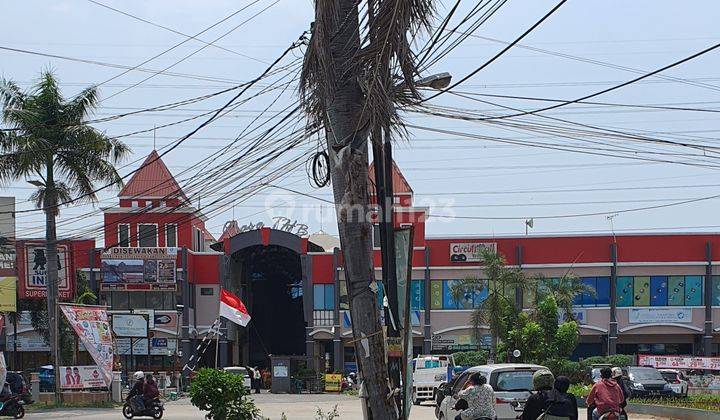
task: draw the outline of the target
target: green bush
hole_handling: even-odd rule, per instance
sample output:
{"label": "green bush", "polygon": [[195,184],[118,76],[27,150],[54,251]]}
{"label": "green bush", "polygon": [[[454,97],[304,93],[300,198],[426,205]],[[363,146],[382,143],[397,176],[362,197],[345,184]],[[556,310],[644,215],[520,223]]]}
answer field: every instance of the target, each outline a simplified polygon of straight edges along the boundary
{"label": "green bush", "polygon": [[614,355],[606,357],[607,363],[617,367],[625,367],[630,366],[635,364],[635,357],[631,355],[627,355],[617,354],[619,355]]}
{"label": "green bush", "polygon": [[471,351],[459,352],[453,353],[453,357],[456,365],[465,366],[475,366],[482,365],[486,364],[488,356],[488,352],[483,350],[478,351]]}
{"label": "green bush", "polygon": [[564,359],[549,359],[544,362],[543,365],[549,368],[555,376],[565,376],[569,378],[570,382],[574,384],[583,382],[586,377],[586,373],[581,367],[580,363]]}
{"label": "green bush", "polygon": [[192,404],[200,410],[208,412],[206,416],[207,420],[251,420],[257,417],[259,413],[252,400],[246,397],[251,393],[249,389],[245,388],[243,384],[243,375],[237,375],[218,370],[205,368],[200,370],[191,384],[190,393]]}
{"label": "green bush", "polygon": [[588,385],[582,384],[572,384],[569,389],[568,392],[576,396],[576,397],[580,397],[585,398],[589,393],[591,389],[592,388]]}

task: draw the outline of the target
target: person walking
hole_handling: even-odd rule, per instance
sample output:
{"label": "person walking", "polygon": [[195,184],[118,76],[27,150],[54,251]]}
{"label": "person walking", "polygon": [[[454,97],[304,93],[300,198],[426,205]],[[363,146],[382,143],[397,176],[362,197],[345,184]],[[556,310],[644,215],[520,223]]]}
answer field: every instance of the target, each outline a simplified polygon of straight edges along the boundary
{"label": "person walking", "polygon": [[545,391],[546,397],[546,408],[545,412],[555,418],[563,418],[569,420],[578,420],[578,410],[576,398],[573,394],[567,392],[570,385],[570,379],[564,376],[558,376],[555,380],[553,388],[551,391]]}
{"label": "person walking", "polygon": [[495,418],[495,400],[493,388],[487,382],[486,378],[478,373],[475,373],[470,376],[467,387],[459,392],[455,398],[465,400],[467,404],[467,408],[463,409],[455,418],[455,420],[473,420],[484,417]]}
{"label": "person walking", "polygon": [[596,383],[591,390],[587,398],[587,405],[596,407],[592,412],[592,416],[593,420],[598,420],[604,414],[610,412],[621,413],[621,405],[625,400],[620,386],[616,381],[612,380],[612,371],[609,367],[601,368],[601,380]]}
{"label": "person walking", "polygon": [[256,394],[260,394],[260,390],[262,381],[262,376],[259,368],[256,366],[253,370],[253,383],[255,391]]}

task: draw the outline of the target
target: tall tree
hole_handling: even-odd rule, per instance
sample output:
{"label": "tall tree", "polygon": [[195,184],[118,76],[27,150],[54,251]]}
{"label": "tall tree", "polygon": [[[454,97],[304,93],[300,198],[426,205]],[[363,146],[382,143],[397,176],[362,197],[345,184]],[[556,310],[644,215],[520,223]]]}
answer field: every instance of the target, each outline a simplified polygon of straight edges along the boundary
{"label": "tall tree", "polygon": [[[360,27],[360,0],[315,0],[315,20],[301,78],[301,94],[304,107],[310,117],[313,127],[322,127],[325,131],[340,239],[343,250],[357,360],[367,393],[370,412],[374,419],[395,419],[398,415],[389,393],[384,341],[378,317],[377,299],[371,286],[374,276],[372,253],[368,179],[368,133],[404,132],[396,104],[411,103],[420,98],[413,81],[419,74],[407,37],[409,33],[427,26],[432,10],[432,0],[391,1],[387,0],[365,0],[368,19],[363,19],[365,28]],[[373,135],[373,142],[382,142],[381,136]]]}
{"label": "tall tree", "polygon": [[527,289],[531,281],[525,277],[520,269],[512,267],[507,267],[504,257],[500,254],[488,249],[481,250],[482,269],[484,274],[481,278],[468,278],[460,280],[452,286],[451,291],[454,300],[460,301],[468,295],[477,294],[486,289],[488,293],[486,298],[471,312],[470,319],[477,336],[482,326],[487,325],[491,333],[492,340],[489,358],[496,361],[499,340],[506,340],[511,322],[523,308],[515,308],[515,288]]}
{"label": "tall tree", "polygon": [[37,84],[27,91],[21,90],[16,83],[5,79],[0,82],[0,99],[3,105],[2,120],[9,130],[0,131],[0,184],[24,179],[39,187],[31,198],[37,207],[45,212],[46,232],[46,260],[48,299],[47,306],[53,361],[57,361],[58,342],[57,315],[58,266],[56,220],[61,206],[72,203],[95,203],[97,199],[95,184],[122,186],[122,180],[114,165],[126,157],[131,151],[123,142],[109,137],[84,122],[98,104],[98,90],[94,87],[88,87],[72,98],[66,99],[61,92],[57,80],[51,70],[42,72]]}

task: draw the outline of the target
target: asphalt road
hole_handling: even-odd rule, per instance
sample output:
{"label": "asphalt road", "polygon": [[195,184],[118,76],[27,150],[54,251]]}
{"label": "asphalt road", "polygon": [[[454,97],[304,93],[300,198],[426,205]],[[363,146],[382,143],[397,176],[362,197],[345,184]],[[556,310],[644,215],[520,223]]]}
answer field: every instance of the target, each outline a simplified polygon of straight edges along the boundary
{"label": "asphalt road", "polygon": [[[351,420],[362,419],[361,405],[356,397],[332,394],[315,394],[291,395],[262,393],[258,396],[253,395],[256,404],[261,410],[263,415],[273,420],[281,420],[282,413],[286,415],[288,420],[315,420],[318,409],[326,413],[331,412],[336,406],[340,420],[345,419]],[[55,419],[70,419],[70,418],[107,420],[116,419],[123,419],[121,409],[67,409],[47,411],[35,411],[27,414],[25,418],[46,420]],[[166,403],[165,420],[202,420],[205,416],[190,404],[189,398]],[[411,420],[435,420],[433,405],[414,406],[411,413]],[[666,420],[659,417],[630,415],[632,420]],[[584,411],[579,418],[584,419]]]}

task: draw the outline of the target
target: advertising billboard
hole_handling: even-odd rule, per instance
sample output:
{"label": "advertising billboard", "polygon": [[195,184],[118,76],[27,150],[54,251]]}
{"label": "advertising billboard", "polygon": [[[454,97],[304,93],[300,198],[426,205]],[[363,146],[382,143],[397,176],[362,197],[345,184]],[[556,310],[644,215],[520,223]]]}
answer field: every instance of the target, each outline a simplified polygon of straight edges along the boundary
{"label": "advertising billboard", "polygon": [[484,243],[475,242],[471,243],[450,243],[450,262],[478,262],[482,261],[482,251],[487,249],[494,253],[497,253],[497,243]]}
{"label": "advertising billboard", "polygon": [[101,388],[106,387],[105,380],[98,366],[60,366],[60,386],[64,389],[80,389]]}
{"label": "advertising billboard", "polygon": [[0,276],[16,276],[16,259],[15,236],[15,197],[0,197]]}
{"label": "advertising billboard", "polygon": [[[47,260],[45,247],[45,243],[26,243],[23,249],[24,272],[23,281],[20,288],[20,298],[39,299],[47,297],[47,267],[50,262]],[[60,299],[68,299],[73,297],[73,292],[71,279],[69,251],[67,245],[58,245],[56,262],[58,270],[58,295]]]}
{"label": "advertising billboard", "polygon": [[148,319],[145,315],[127,314],[112,314],[112,329],[115,335],[119,337],[148,337]]}
{"label": "advertising billboard", "polygon": [[176,291],[177,253],[177,248],[143,247],[115,247],[108,250],[102,254],[102,278],[101,291],[144,291],[157,290]]}

